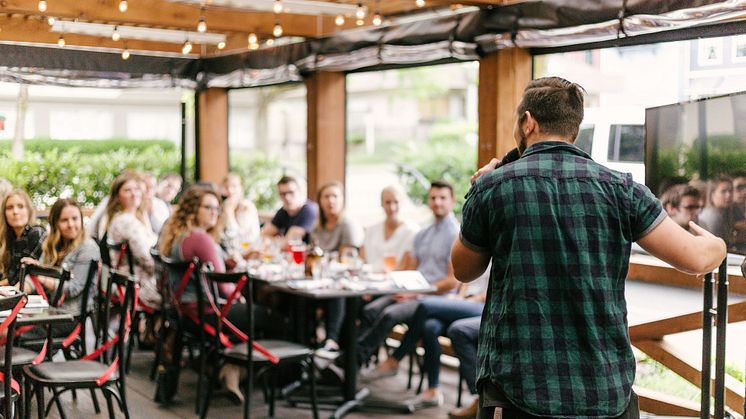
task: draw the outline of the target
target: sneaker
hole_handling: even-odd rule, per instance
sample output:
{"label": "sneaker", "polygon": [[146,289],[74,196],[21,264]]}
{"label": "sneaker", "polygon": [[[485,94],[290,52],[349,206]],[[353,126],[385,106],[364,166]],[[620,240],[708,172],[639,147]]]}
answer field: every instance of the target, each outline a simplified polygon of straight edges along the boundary
{"label": "sneaker", "polygon": [[455,409],[448,413],[449,419],[476,419],[479,402],[479,397],[476,397],[470,405],[466,407]]}
{"label": "sneaker", "polygon": [[442,406],[444,403],[444,394],[439,392],[435,397],[425,399],[423,396],[424,393],[419,395],[413,399],[409,401],[413,406],[417,409]]}
{"label": "sneaker", "polygon": [[329,360],[334,360],[338,358],[340,354],[339,347],[336,341],[330,340],[326,340],[326,341],[323,347],[316,350],[315,355],[321,358]]}
{"label": "sneaker", "polygon": [[367,383],[375,381],[384,378],[396,376],[398,373],[398,369],[394,369],[384,370],[377,368],[373,368],[373,369],[360,373],[360,378],[361,382]]}

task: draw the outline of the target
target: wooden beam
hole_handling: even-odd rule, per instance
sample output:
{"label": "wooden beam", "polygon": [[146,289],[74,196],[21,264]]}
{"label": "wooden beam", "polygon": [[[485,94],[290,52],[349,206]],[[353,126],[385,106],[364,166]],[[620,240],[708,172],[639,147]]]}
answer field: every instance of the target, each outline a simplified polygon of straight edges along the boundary
{"label": "wooden beam", "polygon": [[700,408],[699,404],[694,402],[665,394],[637,386],[632,387],[638,397],[641,411],[652,413],[657,415],[676,416],[699,416]]}
{"label": "wooden beam", "polygon": [[198,132],[199,180],[219,183],[228,172],[229,167],[228,154],[228,95],[226,89],[212,88],[199,93],[198,102]]}
{"label": "wooden beam", "polygon": [[315,199],[318,188],[327,182],[336,181],[345,182],[346,136],[346,95],[345,74],[336,72],[318,72],[306,79],[307,97],[307,164],[308,194],[309,198]]}
{"label": "wooden beam", "polygon": [[[667,335],[702,329],[702,312],[699,311],[656,321],[630,326],[629,329],[630,338],[633,342],[637,340],[651,340],[660,339]],[[742,302],[728,305],[728,323],[746,321],[746,301]]]}
{"label": "wooden beam", "polygon": [[[48,8],[44,15],[65,19],[91,22],[178,29],[188,31],[195,31],[200,14],[200,6],[172,2],[164,0],[128,0],[129,8],[124,14],[117,9],[118,2],[111,0],[48,0]],[[261,34],[271,34],[276,21],[275,13],[259,12],[251,12],[221,8],[209,8],[204,12],[209,32],[233,32],[246,33],[254,31]],[[339,30],[334,23],[334,17],[324,16],[322,17],[284,13],[279,16],[286,36],[318,37]],[[42,14],[38,10],[38,0],[2,0],[0,4],[0,13],[6,13],[38,16]],[[348,22],[345,27],[354,27],[354,22]]]}
{"label": "wooden beam", "polygon": [[490,161],[494,157],[500,158],[516,146],[513,137],[513,128],[515,121],[515,111],[522,97],[524,88],[532,78],[532,56],[525,50],[514,48],[496,52],[481,59],[479,71],[478,104],[479,137],[478,146],[478,168]]}
{"label": "wooden beam", "polygon": [[[697,359],[693,359],[690,355],[684,353],[674,345],[664,339],[660,340],[642,340],[631,343],[652,358],[696,386],[700,388],[701,380],[701,360]],[[726,406],[739,414],[744,415],[744,385],[734,378],[726,374],[725,379],[725,402]],[[714,389],[714,378],[711,385]]]}
{"label": "wooden beam", "polygon": [[[633,255],[630,262],[627,277],[628,280],[636,280],[697,289],[701,289],[703,285],[702,278],[681,272],[651,256]],[[728,292],[744,295],[746,295],[746,282],[742,276],[731,273],[728,275],[729,285]]]}

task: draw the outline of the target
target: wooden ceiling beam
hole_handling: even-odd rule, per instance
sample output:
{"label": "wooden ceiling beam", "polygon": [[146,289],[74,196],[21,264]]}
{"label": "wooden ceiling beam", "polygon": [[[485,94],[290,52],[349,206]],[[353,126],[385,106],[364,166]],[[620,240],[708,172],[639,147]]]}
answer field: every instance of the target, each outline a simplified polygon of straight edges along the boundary
{"label": "wooden ceiling beam", "polygon": [[[90,22],[102,22],[114,24],[176,29],[195,32],[200,13],[200,8],[192,5],[171,2],[163,0],[129,0],[129,9],[123,13],[118,10],[116,0],[48,0],[48,9],[43,15],[63,19]],[[226,33],[231,32],[250,33],[248,32],[271,33],[277,19],[273,13],[240,11],[215,8],[209,8],[204,12],[209,32]],[[278,16],[286,36],[317,37],[335,32],[345,28],[354,27],[354,22],[347,21],[343,27],[337,27],[334,23],[334,18],[326,16],[321,17],[283,13]],[[38,0],[1,0],[0,5],[0,13],[39,16],[43,14],[38,11]]]}

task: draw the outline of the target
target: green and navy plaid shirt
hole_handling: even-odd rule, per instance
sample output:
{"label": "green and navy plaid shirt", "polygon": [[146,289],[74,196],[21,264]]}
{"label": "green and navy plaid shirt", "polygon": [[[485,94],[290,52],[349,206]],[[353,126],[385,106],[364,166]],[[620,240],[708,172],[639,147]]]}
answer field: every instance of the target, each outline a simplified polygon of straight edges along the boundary
{"label": "green and navy plaid shirt", "polygon": [[480,330],[478,380],[488,380],[501,389],[513,404],[533,415],[584,417],[607,417],[620,415],[629,403],[635,371],[635,362],[629,340],[624,288],[632,242],[642,237],[664,220],[666,215],[660,203],[645,186],[633,182],[631,175],[617,172],[596,163],[578,147],[559,141],[547,141],[530,146],[519,159],[480,178],[469,192],[463,210],[461,241],[472,250],[491,253],[492,264],[488,294]]}

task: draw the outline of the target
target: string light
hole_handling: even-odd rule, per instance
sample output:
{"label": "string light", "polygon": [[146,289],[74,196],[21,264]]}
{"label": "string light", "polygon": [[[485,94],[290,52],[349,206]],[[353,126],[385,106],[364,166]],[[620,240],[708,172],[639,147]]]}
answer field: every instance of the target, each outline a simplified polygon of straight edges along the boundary
{"label": "string light", "polygon": [[223,50],[225,48],[226,44],[224,41],[220,41],[217,45],[218,50]]}
{"label": "string light", "polygon": [[273,9],[274,13],[278,14],[282,12],[283,11],[283,7],[282,0],[274,0],[273,7]]}
{"label": "string light", "polygon": [[121,56],[123,60],[128,60],[130,57],[130,53],[125,43],[125,47],[123,51],[122,52]]}
{"label": "string light", "polygon": [[200,16],[199,21],[197,27],[197,31],[201,33],[202,33],[206,32],[207,28],[207,26],[206,21],[204,16]]}
{"label": "string light", "polygon": [[343,15],[337,15],[335,19],[335,22],[336,26],[341,26],[345,23],[345,19]]}
{"label": "string light", "polygon": [[372,24],[376,26],[380,26],[382,23],[382,17],[380,13],[378,12],[376,12],[373,17],[372,20]]}
{"label": "string light", "polygon": [[355,15],[359,20],[364,19],[364,18],[366,15],[366,11],[361,2],[357,4],[357,8],[355,14]]}
{"label": "string light", "polygon": [[57,45],[62,48],[63,47],[65,47],[66,43],[63,35],[60,35],[57,42]]}
{"label": "string light", "polygon": [[270,38],[266,40],[265,43],[268,46],[273,46],[275,41],[273,40],[275,39]]}
{"label": "string light", "polygon": [[259,48],[259,44],[258,43],[254,43],[249,45],[249,49],[253,50],[257,50]]}
{"label": "string light", "polygon": [[283,33],[283,29],[279,22],[277,22],[274,27],[273,30],[273,34],[276,38],[281,37]]}
{"label": "string light", "polygon": [[252,32],[252,33],[249,34],[247,40],[249,45],[250,44],[254,44],[258,43],[258,38],[256,34]]}
{"label": "string light", "polygon": [[356,21],[356,25],[359,26],[365,25],[363,24],[365,23],[363,19],[357,19]]}
{"label": "string light", "polygon": [[49,16],[51,17],[48,17],[47,21],[50,26],[53,26],[55,24],[56,20],[56,18]]}
{"label": "string light", "polygon": [[38,5],[38,10],[41,12],[46,12],[48,6],[46,1],[44,0],[39,0]]}
{"label": "string light", "polygon": [[415,3],[417,7],[421,7],[420,8],[425,6],[425,0],[416,0]]}
{"label": "string light", "polygon": [[190,41],[188,40],[186,40],[183,45],[182,48],[182,54],[187,55],[185,54],[189,54],[192,50],[192,45]]}
{"label": "string light", "polygon": [[121,0],[118,7],[120,12],[124,13],[125,12],[128,10],[128,4],[127,0]]}
{"label": "string light", "polygon": [[118,30],[118,26],[115,26],[112,33],[111,37],[113,41],[118,41],[120,38],[120,34]]}

